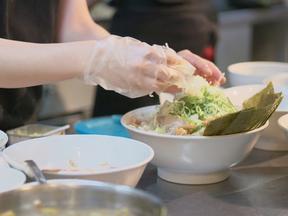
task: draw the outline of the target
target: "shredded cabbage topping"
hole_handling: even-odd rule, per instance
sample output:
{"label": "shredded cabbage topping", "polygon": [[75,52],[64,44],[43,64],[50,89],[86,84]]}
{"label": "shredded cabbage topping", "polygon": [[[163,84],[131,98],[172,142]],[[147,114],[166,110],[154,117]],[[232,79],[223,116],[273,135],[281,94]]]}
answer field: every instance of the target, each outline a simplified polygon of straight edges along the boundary
{"label": "shredded cabbage topping", "polygon": [[174,101],[170,102],[166,101],[163,105],[160,106],[158,112],[149,120],[137,120],[137,124],[133,125],[137,127],[146,130],[151,130],[158,133],[177,135],[202,135],[205,128],[209,121],[224,115],[238,111],[235,106],[234,106],[219,87],[212,86],[203,78],[199,76],[192,76],[189,81],[189,84],[183,92],[175,97]]}

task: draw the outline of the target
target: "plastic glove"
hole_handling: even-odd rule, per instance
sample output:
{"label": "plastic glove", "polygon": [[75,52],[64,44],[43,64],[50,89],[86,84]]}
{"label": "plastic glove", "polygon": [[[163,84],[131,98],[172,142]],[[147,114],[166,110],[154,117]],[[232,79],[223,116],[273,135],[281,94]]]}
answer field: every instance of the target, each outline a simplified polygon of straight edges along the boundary
{"label": "plastic glove", "polygon": [[163,90],[170,84],[169,80],[177,79],[177,72],[167,67],[167,62],[174,62],[173,58],[178,58],[177,54],[172,52],[168,53],[165,47],[155,45],[151,46],[132,38],[126,37],[121,37],[110,35],[110,36],[102,40],[97,41],[93,52],[84,73],[84,80],[87,84],[96,85],[100,85],[107,90],[113,90],[123,95],[133,98],[143,96],[151,93],[155,91],[158,92]]}

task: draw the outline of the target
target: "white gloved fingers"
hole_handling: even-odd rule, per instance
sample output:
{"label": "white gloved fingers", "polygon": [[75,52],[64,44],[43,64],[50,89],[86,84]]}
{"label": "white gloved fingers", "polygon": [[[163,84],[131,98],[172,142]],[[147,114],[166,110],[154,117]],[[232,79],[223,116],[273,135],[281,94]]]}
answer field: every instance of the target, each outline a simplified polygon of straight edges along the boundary
{"label": "white gloved fingers", "polygon": [[163,64],[166,65],[167,63],[167,56],[165,50],[166,48],[162,46],[156,45],[152,45],[154,46],[150,46],[150,52],[146,57],[146,59],[153,63],[159,64]]}
{"label": "white gloved fingers", "polygon": [[95,42],[95,46],[83,75],[83,79],[87,84],[100,85],[107,90],[113,90],[123,95],[134,98],[146,95],[166,88],[173,84],[173,80],[177,80],[179,75],[175,69],[166,66],[168,62],[179,62],[179,57],[174,50],[156,45],[152,46],[132,38],[126,37],[125,38],[112,35],[104,39]]}
{"label": "white gloved fingers", "polygon": [[180,55],[196,67],[196,69],[195,74],[199,75],[203,77],[210,83],[214,85],[218,85],[223,84],[226,80],[224,76],[217,66],[213,63],[195,54],[188,50],[183,50],[178,53]]}
{"label": "white gloved fingers", "polygon": [[178,71],[173,68],[170,68],[172,67],[162,65],[158,71],[157,80],[163,82],[167,84],[171,84],[172,83],[176,80],[178,80],[180,75],[181,75]]}
{"label": "white gloved fingers", "polygon": [[180,63],[182,60],[181,56],[180,56],[172,49],[168,47],[164,47],[163,50],[165,54],[166,58],[166,64],[169,65],[180,64]]}

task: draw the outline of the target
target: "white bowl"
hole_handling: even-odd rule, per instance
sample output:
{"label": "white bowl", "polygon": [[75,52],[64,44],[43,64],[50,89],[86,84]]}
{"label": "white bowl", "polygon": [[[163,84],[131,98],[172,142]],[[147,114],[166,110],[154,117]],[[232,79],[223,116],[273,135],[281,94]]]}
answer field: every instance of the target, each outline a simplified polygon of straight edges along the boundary
{"label": "white bowl", "polygon": [[282,74],[278,74],[270,76],[265,79],[264,78],[264,83],[266,84],[270,82],[272,82],[274,86],[284,87],[288,87],[288,73],[280,73]]}
{"label": "white bowl", "polygon": [[0,193],[15,189],[24,184],[26,180],[26,177],[22,172],[15,169],[9,168],[11,167],[2,167],[1,165],[0,170]]}
{"label": "white bowl", "polygon": [[247,99],[254,95],[263,89],[266,86],[263,84],[256,84],[254,85],[245,85],[232,87],[224,89],[223,90],[225,94],[235,106],[240,107],[242,107],[242,103]]}
{"label": "white bowl", "polygon": [[233,64],[229,66],[228,67],[228,79],[231,86],[245,85],[252,84],[262,84],[264,79],[265,79],[270,76],[273,75],[284,73],[288,74],[288,63],[274,62],[242,62],[240,63]]}
{"label": "white bowl", "polygon": [[[260,139],[256,144],[256,148],[264,150],[275,151],[288,151],[288,144],[286,141],[285,135],[278,125],[277,122],[280,117],[288,112],[288,106],[286,103],[288,99],[284,91],[284,98],[280,105],[277,109],[272,115],[269,120],[269,126],[264,130]],[[228,88],[224,90],[226,96],[228,96],[233,104],[240,107],[242,106],[243,101],[249,98],[258,92],[266,86],[262,84],[263,85],[258,85],[245,85]],[[275,86],[275,92],[283,91],[283,89]]]}
{"label": "white bowl", "polygon": [[244,159],[252,149],[258,140],[261,131],[268,126],[268,122],[262,127],[249,132],[222,136],[182,136],[158,134],[155,132],[145,131],[129,125],[127,123],[131,117],[148,118],[157,111],[157,106],[151,106],[147,107],[141,108],[132,111],[124,115],[121,122],[128,130],[132,138],[145,142],[152,147],[155,152],[155,156],[151,163],[155,164],[158,168],[158,175],[165,180],[177,183],[188,184],[206,184],[219,182],[225,179],[229,176],[229,168]]}
{"label": "white bowl", "polygon": [[7,142],[8,142],[8,138],[7,134],[0,130],[0,151],[4,149]]}
{"label": "white bowl", "polygon": [[[97,180],[107,182],[131,186],[135,186],[138,182],[147,164],[152,160],[154,153],[152,149],[144,143],[130,139],[110,136],[90,135],[64,135],[60,136],[54,136],[34,139],[21,142],[10,146],[3,151],[3,155],[7,162],[14,167],[23,171],[30,176],[32,176],[29,170],[23,162],[29,159],[34,160],[42,170],[47,170],[43,173],[49,178],[71,178]],[[61,169],[59,173],[52,169]]]}
{"label": "white bowl", "polygon": [[278,119],[278,124],[281,129],[285,135],[285,141],[288,146],[288,114],[286,114],[282,116]]}
{"label": "white bowl", "polygon": [[284,112],[288,112],[288,73],[286,74],[280,74],[271,76],[263,80],[264,85],[265,84],[269,84],[267,83],[272,82],[274,87],[277,93],[278,92],[282,92],[284,96],[284,97],[280,105],[277,110],[278,111]]}

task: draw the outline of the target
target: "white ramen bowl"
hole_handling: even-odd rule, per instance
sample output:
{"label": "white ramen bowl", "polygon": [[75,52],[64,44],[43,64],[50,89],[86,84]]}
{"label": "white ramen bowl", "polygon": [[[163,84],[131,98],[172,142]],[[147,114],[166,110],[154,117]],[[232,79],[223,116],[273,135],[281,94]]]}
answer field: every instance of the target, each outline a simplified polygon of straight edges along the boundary
{"label": "white ramen bowl", "polygon": [[27,175],[32,176],[28,168],[23,161],[33,159],[43,171],[46,177],[52,179],[64,179],[70,178],[95,180],[131,186],[135,186],[139,180],[147,164],[152,160],[154,153],[152,149],[147,145],[141,142],[131,139],[111,136],[89,135],[63,135],[59,136],[51,136],[23,141],[10,146],[3,151],[3,156],[10,165],[25,172]]}
{"label": "white ramen bowl", "polygon": [[183,136],[159,134],[155,132],[136,128],[130,125],[129,124],[131,118],[144,119],[150,118],[157,110],[157,106],[150,106],[148,107],[140,108],[127,113],[123,116],[121,121],[123,126],[127,128],[132,138],[146,143],[152,147],[155,153],[155,156],[151,163],[157,166],[159,177],[171,182],[185,184],[207,184],[219,182],[225,180],[229,175],[229,169],[241,161],[250,153],[257,141],[261,132],[268,126],[268,122],[260,128],[247,132],[230,135],[212,136]]}

